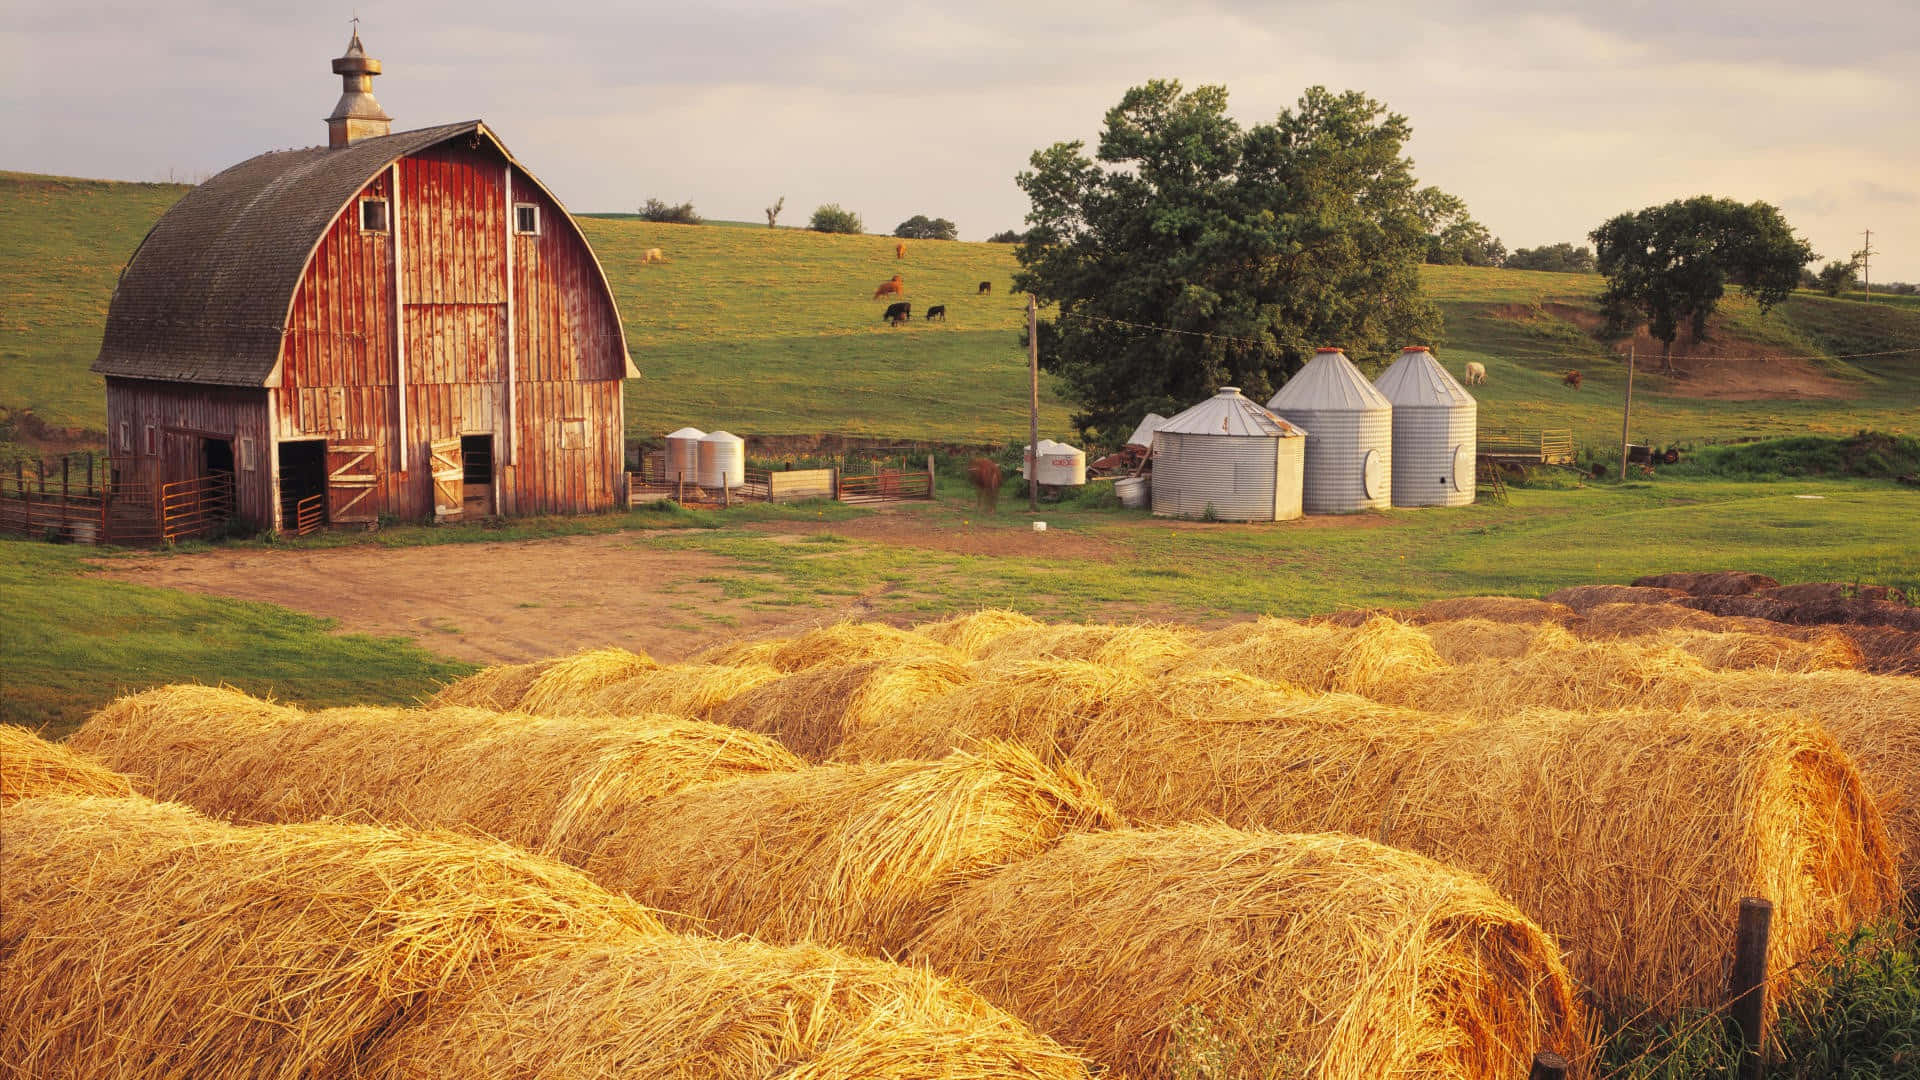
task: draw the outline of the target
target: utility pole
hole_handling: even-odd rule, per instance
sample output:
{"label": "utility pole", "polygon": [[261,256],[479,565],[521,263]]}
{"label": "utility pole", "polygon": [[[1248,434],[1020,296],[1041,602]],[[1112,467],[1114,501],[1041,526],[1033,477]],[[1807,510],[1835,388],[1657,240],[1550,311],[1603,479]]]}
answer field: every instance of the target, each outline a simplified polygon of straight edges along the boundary
{"label": "utility pole", "polygon": [[1871,297],[1870,272],[1870,257],[1874,253],[1871,247],[1871,230],[1869,229],[1863,232],[1863,247],[1859,254],[1861,264],[1863,285],[1866,299],[1870,301]]}
{"label": "utility pole", "polygon": [[1627,474],[1629,429],[1631,410],[1632,391],[1635,366],[1635,347],[1630,345],[1622,430],[1620,480],[1624,482]]}
{"label": "utility pole", "polygon": [[1035,294],[1029,293],[1027,307],[1027,332],[1029,340],[1030,384],[1030,430],[1028,480],[1030,512],[1038,513],[1037,496],[1039,463],[1038,456],[1038,393],[1037,302]]}

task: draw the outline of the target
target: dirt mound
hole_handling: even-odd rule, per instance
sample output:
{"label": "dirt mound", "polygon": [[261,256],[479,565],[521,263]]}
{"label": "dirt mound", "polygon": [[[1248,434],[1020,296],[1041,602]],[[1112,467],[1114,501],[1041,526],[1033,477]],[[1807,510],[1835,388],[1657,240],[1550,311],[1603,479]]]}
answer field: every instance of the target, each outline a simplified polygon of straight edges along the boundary
{"label": "dirt mound", "polygon": [[1779,587],[1779,581],[1765,575],[1745,572],[1725,571],[1711,572],[1670,573],[1636,578],[1631,585],[1638,587],[1676,589],[1696,597],[1741,595]]}

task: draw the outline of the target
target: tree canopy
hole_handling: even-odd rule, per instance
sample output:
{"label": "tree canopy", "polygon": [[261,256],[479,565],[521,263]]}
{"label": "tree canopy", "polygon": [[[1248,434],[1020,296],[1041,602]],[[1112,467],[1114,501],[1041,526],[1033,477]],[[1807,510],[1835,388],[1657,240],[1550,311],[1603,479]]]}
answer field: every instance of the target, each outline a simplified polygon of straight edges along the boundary
{"label": "tree canopy", "polygon": [[693,205],[690,201],[682,204],[673,205],[656,198],[648,198],[639,211],[639,215],[644,221],[698,225],[703,224],[703,219],[696,213]]}
{"label": "tree canopy", "polygon": [[1400,152],[1411,131],[1406,120],[1358,92],[1335,94],[1316,86],[1272,122],[1243,128],[1228,116],[1226,88],[1208,85],[1185,92],[1177,81],[1156,81],[1132,89],[1108,112],[1095,156],[1088,157],[1081,142],[1059,143],[1034,153],[1017,181],[1032,202],[1014,284],[1055,308],[1039,332],[1040,366],[1062,378],[1083,432],[1120,436],[1145,412],[1181,410],[1228,384],[1262,401],[1323,344],[1339,344],[1355,355],[1384,355],[1406,344],[1431,342],[1439,327],[1438,312],[1420,296],[1419,268],[1429,245],[1410,161]]}
{"label": "tree canopy", "polygon": [[944,240],[953,240],[957,238],[957,227],[952,221],[942,218],[929,219],[924,215],[915,215],[895,227],[894,236],[902,238]]}
{"label": "tree canopy", "polygon": [[1531,249],[1523,248],[1517,249],[1508,255],[1504,264],[1507,269],[1515,269],[1578,273],[1595,273],[1596,265],[1592,251],[1586,246],[1575,247],[1569,243],[1563,242]]}
{"label": "tree canopy", "polygon": [[1695,341],[1706,340],[1709,321],[1730,283],[1755,298],[1763,313],[1793,292],[1805,265],[1818,257],[1804,240],[1796,236],[1778,209],[1764,202],[1745,204],[1730,199],[1698,196],[1613,217],[1589,235],[1596,245],[1598,269],[1608,279],[1601,300],[1614,332],[1625,333],[1644,322],[1652,336],[1663,343],[1663,367],[1671,371],[1672,346],[1683,324]]}
{"label": "tree canopy", "polygon": [[1500,267],[1507,258],[1504,244],[1485,226],[1470,216],[1464,201],[1435,187],[1426,187],[1416,193],[1416,203],[1428,234],[1425,261],[1430,264]]}
{"label": "tree canopy", "polygon": [[809,228],[815,231],[830,233],[857,234],[864,232],[863,222],[857,213],[844,209],[836,203],[829,203],[816,208],[811,217]]}

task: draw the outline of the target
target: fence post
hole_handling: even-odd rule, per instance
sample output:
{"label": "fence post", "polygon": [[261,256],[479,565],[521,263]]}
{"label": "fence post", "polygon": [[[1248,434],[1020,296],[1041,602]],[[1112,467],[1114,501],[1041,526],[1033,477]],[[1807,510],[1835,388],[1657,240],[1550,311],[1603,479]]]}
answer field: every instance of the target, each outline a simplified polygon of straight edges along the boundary
{"label": "fence post", "polygon": [[68,526],[67,517],[70,498],[70,455],[63,454],[61,461],[61,501],[60,520],[63,530]]}
{"label": "fence post", "polygon": [[927,457],[928,500],[937,500],[936,489],[936,475],[934,455],[930,453]]}
{"label": "fence post", "polygon": [[94,491],[95,487],[95,458],[93,453],[90,449],[87,453],[87,489],[90,493]]}
{"label": "fence post", "polygon": [[1534,1056],[1528,1080],[1565,1080],[1569,1069],[1569,1063],[1563,1056],[1551,1052],[1541,1051]]}
{"label": "fence post", "polygon": [[726,478],[723,472],[722,479],[722,497],[723,509],[730,509],[731,503],[731,486],[726,482]]}
{"label": "fence post", "polygon": [[840,489],[840,471],[838,466],[834,466],[829,468],[830,476],[830,487],[833,501],[840,501],[841,496]]}
{"label": "fence post", "polygon": [[1765,898],[1747,897],[1739,902],[1734,961],[1730,989],[1730,1012],[1738,1029],[1742,1045],[1738,1071],[1739,1080],[1759,1080],[1764,1059],[1767,959],[1773,904]]}

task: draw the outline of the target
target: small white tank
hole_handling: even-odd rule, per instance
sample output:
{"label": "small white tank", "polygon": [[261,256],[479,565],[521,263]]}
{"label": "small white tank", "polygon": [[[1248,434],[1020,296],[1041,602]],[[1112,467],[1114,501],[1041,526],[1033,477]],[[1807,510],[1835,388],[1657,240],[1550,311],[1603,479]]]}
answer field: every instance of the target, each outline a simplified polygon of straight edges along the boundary
{"label": "small white tank", "polygon": [[744,440],[725,431],[716,431],[706,435],[698,441],[698,458],[697,483],[704,488],[733,488],[744,484]]}
{"label": "small white tank", "polygon": [[[1053,486],[1077,486],[1086,484],[1085,451],[1067,444],[1041,439],[1039,443],[1038,483]],[[1034,455],[1029,447],[1024,455],[1022,474],[1023,478],[1030,478],[1033,473]]]}
{"label": "small white tank", "polygon": [[685,427],[666,436],[666,450],[665,481],[671,483],[683,479],[690,483],[698,483],[699,443],[707,434],[695,427]]}

